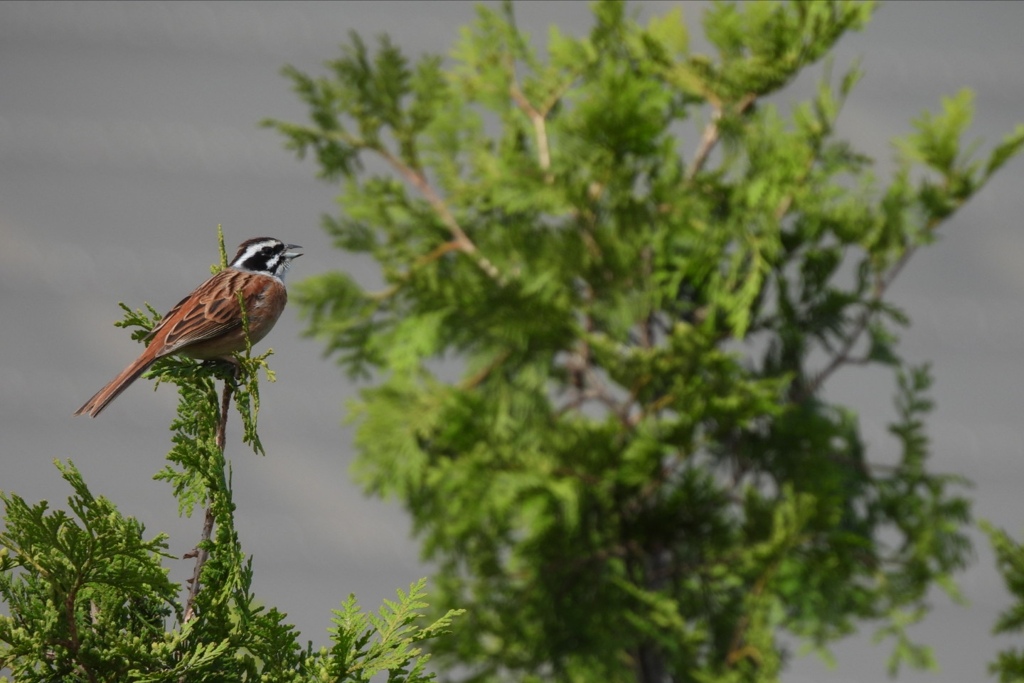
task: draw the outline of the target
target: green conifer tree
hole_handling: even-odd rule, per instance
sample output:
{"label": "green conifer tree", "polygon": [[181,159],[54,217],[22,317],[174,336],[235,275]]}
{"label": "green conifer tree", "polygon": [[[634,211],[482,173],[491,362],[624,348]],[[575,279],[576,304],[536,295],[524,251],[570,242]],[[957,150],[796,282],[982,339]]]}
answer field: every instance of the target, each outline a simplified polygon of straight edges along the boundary
{"label": "green conifer tree", "polygon": [[[297,289],[310,330],[351,376],[374,379],[351,411],[358,423],[356,475],[370,492],[402,499],[436,577],[442,605],[471,607],[461,628],[433,648],[473,680],[639,681],[771,681],[786,663],[781,635],[822,649],[869,621],[893,644],[889,668],[930,663],[929,649],[910,641],[906,628],[927,613],[926,592],[937,586],[956,595],[952,577],[969,560],[969,506],[955,477],[931,471],[928,462],[929,367],[900,357],[897,332],[909,319],[888,297],[890,286],[909,261],[1024,143],[1022,127],[979,160],[962,141],[972,116],[971,94],[965,90],[914,121],[914,132],[896,141],[898,169],[885,183],[872,174],[873,161],[834,135],[837,118],[860,73],[824,74],[815,96],[785,113],[772,104],[799,73],[824,59],[845,33],[866,26],[874,5],[860,2],[714,3],[701,18],[714,55],[693,53],[679,10],[640,25],[621,2],[600,2],[589,35],[574,39],[552,27],[543,56],[517,28],[510,4],[498,12],[482,8],[446,63],[432,56],[411,64],[385,36],[372,51],[357,34],[321,76],[285,70],[310,113],[309,123],[269,121],[299,156],[314,154],[322,178],[341,181],[341,214],[323,220],[338,247],[375,258],[386,286],[370,292],[340,271],[312,278]],[[895,464],[880,465],[865,446],[856,412],[827,398],[821,390],[836,373],[866,366],[892,371]]]}

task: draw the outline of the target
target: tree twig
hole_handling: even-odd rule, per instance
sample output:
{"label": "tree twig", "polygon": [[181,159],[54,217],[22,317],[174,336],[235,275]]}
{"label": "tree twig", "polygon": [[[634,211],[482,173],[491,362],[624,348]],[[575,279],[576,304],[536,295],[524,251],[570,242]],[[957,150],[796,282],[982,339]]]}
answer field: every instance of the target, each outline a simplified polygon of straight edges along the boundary
{"label": "tree twig", "polygon": [[[842,347],[824,368],[816,374],[796,398],[797,403],[815,394],[829,377],[843,365],[861,361],[851,356],[853,348],[870,323],[873,312],[870,307],[861,313],[855,322],[852,331],[847,337]],[[878,277],[874,286],[871,301],[878,302],[917,249],[910,245],[888,271]]]}
{"label": "tree twig", "polygon": [[[691,163],[686,172],[685,178],[687,181],[692,180],[705,164],[711,152],[719,140],[721,133],[719,123],[724,113],[723,107],[719,105],[714,108],[711,121],[706,125],[702,135],[700,144]],[[754,93],[749,93],[738,101],[736,105],[735,114],[742,114],[753,105],[757,97]]]}
{"label": "tree twig", "polygon": [[[517,83],[513,80],[510,90],[511,97],[516,104],[527,116],[533,125],[537,140],[538,156],[538,162],[541,169],[547,173],[551,163],[548,139],[546,128],[546,114],[533,106],[519,87]],[[553,177],[549,173],[544,177],[547,183],[553,182]]]}
{"label": "tree twig", "polygon": [[[183,622],[187,622],[195,617],[195,603],[200,587],[200,578],[202,569],[209,557],[209,553],[206,547],[211,538],[215,520],[211,501],[209,501],[205,510],[204,522],[200,541],[191,553],[185,557],[195,556],[196,560],[189,588],[189,594],[187,599]],[[216,435],[216,446],[220,453],[224,453],[226,442],[226,426],[233,386],[231,381],[225,380],[221,401],[219,420]]]}
{"label": "tree twig", "polygon": [[453,248],[473,257],[482,270],[493,279],[501,281],[501,274],[497,267],[481,253],[459,224],[446,203],[429,182],[424,174],[419,170],[411,167],[382,146],[371,148],[383,157],[396,171],[419,191],[431,206],[451,233]]}

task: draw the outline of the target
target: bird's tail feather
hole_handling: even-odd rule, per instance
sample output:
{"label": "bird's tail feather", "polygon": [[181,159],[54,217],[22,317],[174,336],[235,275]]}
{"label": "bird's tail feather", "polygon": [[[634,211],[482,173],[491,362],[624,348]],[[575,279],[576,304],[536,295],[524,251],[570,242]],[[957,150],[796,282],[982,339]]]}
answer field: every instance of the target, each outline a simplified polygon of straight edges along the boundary
{"label": "bird's tail feather", "polygon": [[74,415],[88,414],[92,417],[98,416],[103,409],[121,393],[149,367],[155,362],[156,358],[147,353],[143,353],[131,364],[100,390],[75,412]]}

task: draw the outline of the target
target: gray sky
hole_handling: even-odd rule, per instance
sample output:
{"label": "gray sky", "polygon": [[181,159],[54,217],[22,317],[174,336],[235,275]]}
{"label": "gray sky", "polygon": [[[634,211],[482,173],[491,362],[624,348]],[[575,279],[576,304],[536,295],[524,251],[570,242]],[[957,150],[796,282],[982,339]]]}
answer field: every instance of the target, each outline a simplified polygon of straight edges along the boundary
{"label": "gray sky", "polygon": [[[386,32],[410,55],[448,52],[460,26],[474,18],[470,3],[92,3],[0,2],[0,357],[0,489],[62,505],[68,493],[51,460],[73,458],[92,488],[156,531],[171,533],[171,552],[180,555],[196,544],[201,520],[179,520],[167,486],[150,479],[163,465],[175,395],[137,382],[96,421],[70,416],[79,405],[130,361],[140,349],[110,323],[119,318],[118,301],[166,310],[206,277],[216,256],[215,225],[223,223],[229,249],[249,236],[270,234],[307,248],[289,276],[292,281],[339,267],[372,279],[375,267],[329,248],[318,215],[334,210],[335,189],[314,179],[312,162],[297,163],[274,133],[256,127],[262,117],[301,120],[305,112],[278,71],[285,62],[315,72],[353,29],[367,37]],[[262,346],[273,345],[278,382],[264,387],[260,430],[269,455],[259,459],[229,436],[241,540],[255,557],[257,596],[282,610],[313,642],[324,643],[330,612],[351,591],[369,608],[424,574],[403,513],[394,503],[365,499],[348,480],[351,430],[340,423],[353,388],[302,331],[291,308]],[[935,470],[962,473],[974,481],[975,514],[1017,533],[1024,528],[1024,501],[1018,492],[1024,467],[1021,427],[1024,261],[1022,162],[1016,160],[944,229],[940,243],[916,255],[892,292],[914,320],[901,349],[910,360],[934,362],[936,410],[929,421]],[[891,137],[908,132],[910,119],[966,86],[976,92],[975,135],[992,144],[1024,117],[1024,4],[894,2],[882,8],[866,32],[844,39],[835,57],[838,68],[859,57],[867,74],[844,109],[840,132],[889,171]],[[940,673],[905,672],[900,681],[981,681],[994,651],[1014,641],[987,635],[1008,599],[985,542],[978,542],[978,562],[960,579],[970,606],[955,606],[937,594],[934,611],[914,634],[936,648]],[[884,457],[893,386],[886,374],[849,369],[834,378],[826,394],[861,411],[869,448]],[[883,681],[888,648],[870,646],[870,627],[836,648],[838,667],[829,671],[814,656],[798,658],[784,678],[791,681]],[[585,32],[590,24],[586,3],[520,3],[519,23],[539,41],[552,21],[568,32]],[[190,560],[171,562],[172,578],[182,582],[191,571]],[[699,34],[697,7],[684,7],[693,34]],[[648,17],[676,3],[643,4]],[[799,81],[793,95],[807,94],[812,77]]]}

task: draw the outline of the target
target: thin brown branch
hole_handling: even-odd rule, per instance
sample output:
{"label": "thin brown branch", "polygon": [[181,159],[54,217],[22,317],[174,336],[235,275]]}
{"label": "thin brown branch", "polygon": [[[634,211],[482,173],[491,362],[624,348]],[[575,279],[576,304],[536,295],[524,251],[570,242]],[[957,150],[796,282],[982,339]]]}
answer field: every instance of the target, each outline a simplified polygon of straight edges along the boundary
{"label": "thin brown branch", "polygon": [[597,392],[590,390],[578,390],[575,396],[557,409],[555,413],[556,417],[561,417],[568,413],[578,410],[587,402],[597,397]]}
{"label": "thin brown branch", "polygon": [[80,645],[77,623],[75,619],[75,603],[77,592],[76,588],[71,588],[68,592],[64,599],[64,617],[67,625],[68,635],[68,648],[77,657]]}
{"label": "thin brown branch", "polygon": [[[702,135],[700,144],[691,163],[686,172],[685,179],[691,181],[705,165],[710,154],[720,139],[720,132],[719,122],[724,114],[723,107],[716,105],[712,114],[712,119],[705,127]],[[754,93],[749,93],[737,102],[734,114],[738,115],[743,113],[753,105],[757,97]]]}
{"label": "thin brown branch", "polygon": [[[195,602],[201,585],[200,578],[203,567],[208,559],[209,553],[206,547],[211,538],[214,525],[214,516],[211,501],[207,504],[200,541],[191,553],[185,556],[196,558],[193,574],[189,582],[189,594],[187,599],[183,622],[187,622],[195,617]],[[219,420],[216,435],[216,446],[220,453],[224,453],[226,442],[226,427],[233,387],[232,381],[225,380],[222,395]]]}
{"label": "thin brown branch", "polygon": [[459,388],[466,391],[474,389],[486,380],[492,372],[502,365],[510,357],[510,352],[506,350],[497,354],[495,358],[482,369],[462,382]]}
{"label": "thin brown branch", "polygon": [[474,257],[477,263],[486,274],[496,280],[501,280],[501,274],[497,267],[478,251],[477,247],[468,237],[444,201],[427,180],[423,173],[407,164],[381,144],[371,144],[366,141],[339,131],[316,131],[317,134],[331,140],[336,140],[357,149],[369,149],[377,153],[408,182],[414,186],[425,198],[451,233],[460,251]]}
{"label": "thin brown branch", "polygon": [[420,192],[441,219],[453,237],[453,242],[458,250],[474,258],[476,262],[485,273],[493,279],[501,281],[501,273],[493,263],[479,252],[476,246],[461,227],[446,203],[429,182],[424,174],[420,171],[411,167],[382,146],[372,148],[380,155],[408,182]]}
{"label": "thin brown branch", "polygon": [[630,416],[630,410],[632,403],[632,398],[619,402],[615,397],[610,389],[597,374],[589,359],[584,359],[577,353],[573,353],[577,360],[568,362],[569,370],[579,378],[580,384],[577,388],[577,394],[575,398],[564,405],[558,411],[559,416],[580,407],[588,401],[596,401],[605,407],[609,412],[615,416],[624,427],[631,429],[636,426],[635,422]]}
{"label": "thin brown branch", "polygon": [[[872,311],[870,306],[860,314],[855,322],[852,330],[841,348],[825,367],[819,371],[796,398],[797,403],[815,394],[832,374],[844,365],[861,362],[859,358],[855,358],[851,355],[854,347],[868,326],[872,316]],[[882,297],[916,250],[915,246],[909,246],[888,271],[878,277],[873,288],[871,299],[872,303],[880,301]]]}
{"label": "thin brown branch", "polygon": [[[611,390],[601,379],[595,370],[589,348],[585,341],[580,341],[580,349],[569,352],[565,362],[565,367],[570,374],[572,387],[576,390],[573,398],[558,408],[557,412],[559,416],[580,408],[589,401],[596,401],[605,407],[611,414],[615,415],[624,427],[631,428],[635,426],[629,415],[634,396],[621,402],[616,399]],[[591,326],[588,318],[587,327]]]}
{"label": "thin brown branch", "polygon": [[[647,313],[643,320],[638,323],[640,331],[640,341],[643,348],[648,349],[653,348],[655,341],[655,313],[652,306],[652,310]],[[649,244],[641,249],[641,274],[645,288],[650,286],[650,282],[653,276],[654,266],[653,268],[654,250]]]}
{"label": "thin brown branch", "polygon": [[685,177],[687,181],[692,180],[704,165],[711,151],[719,139],[719,132],[718,123],[722,114],[721,109],[715,108],[712,114],[712,120],[706,125],[702,134],[700,143],[692,161],[686,172]]}
{"label": "thin brown branch", "polygon": [[426,254],[418,258],[415,263],[416,268],[436,260],[449,252],[462,249],[456,241],[450,241],[443,243]]}
{"label": "thin brown branch", "polygon": [[76,603],[79,592],[77,584],[69,590],[64,602],[65,618],[68,629],[69,638],[64,644],[77,662],[76,668],[85,678],[91,682],[99,680],[94,670],[81,661],[81,649],[82,645],[76,620]]}
{"label": "thin brown branch", "polygon": [[[513,80],[510,90],[511,97],[516,104],[527,116],[533,125],[537,142],[539,167],[545,172],[549,171],[551,162],[548,139],[546,129],[546,113],[535,108],[519,87],[517,83]],[[545,179],[548,183],[553,182],[553,178],[548,174]]]}
{"label": "thin brown branch", "polygon": [[[750,626],[751,616],[749,611],[741,616],[736,625],[726,657],[726,663],[729,667],[733,667],[743,660],[748,659],[758,665],[762,664],[763,657],[759,649],[755,646],[744,643],[746,633]],[[779,560],[774,560],[757,579],[748,593],[756,599],[761,597],[769,581],[774,577],[779,565]]]}
{"label": "thin brown branch", "polygon": [[209,554],[203,543],[210,541],[214,524],[214,518],[211,506],[206,506],[204,522],[200,542],[191,553],[186,556],[196,558],[193,574],[189,581],[189,590],[183,622],[186,623],[195,617],[195,603],[200,587],[200,577],[202,569],[208,559]]}

